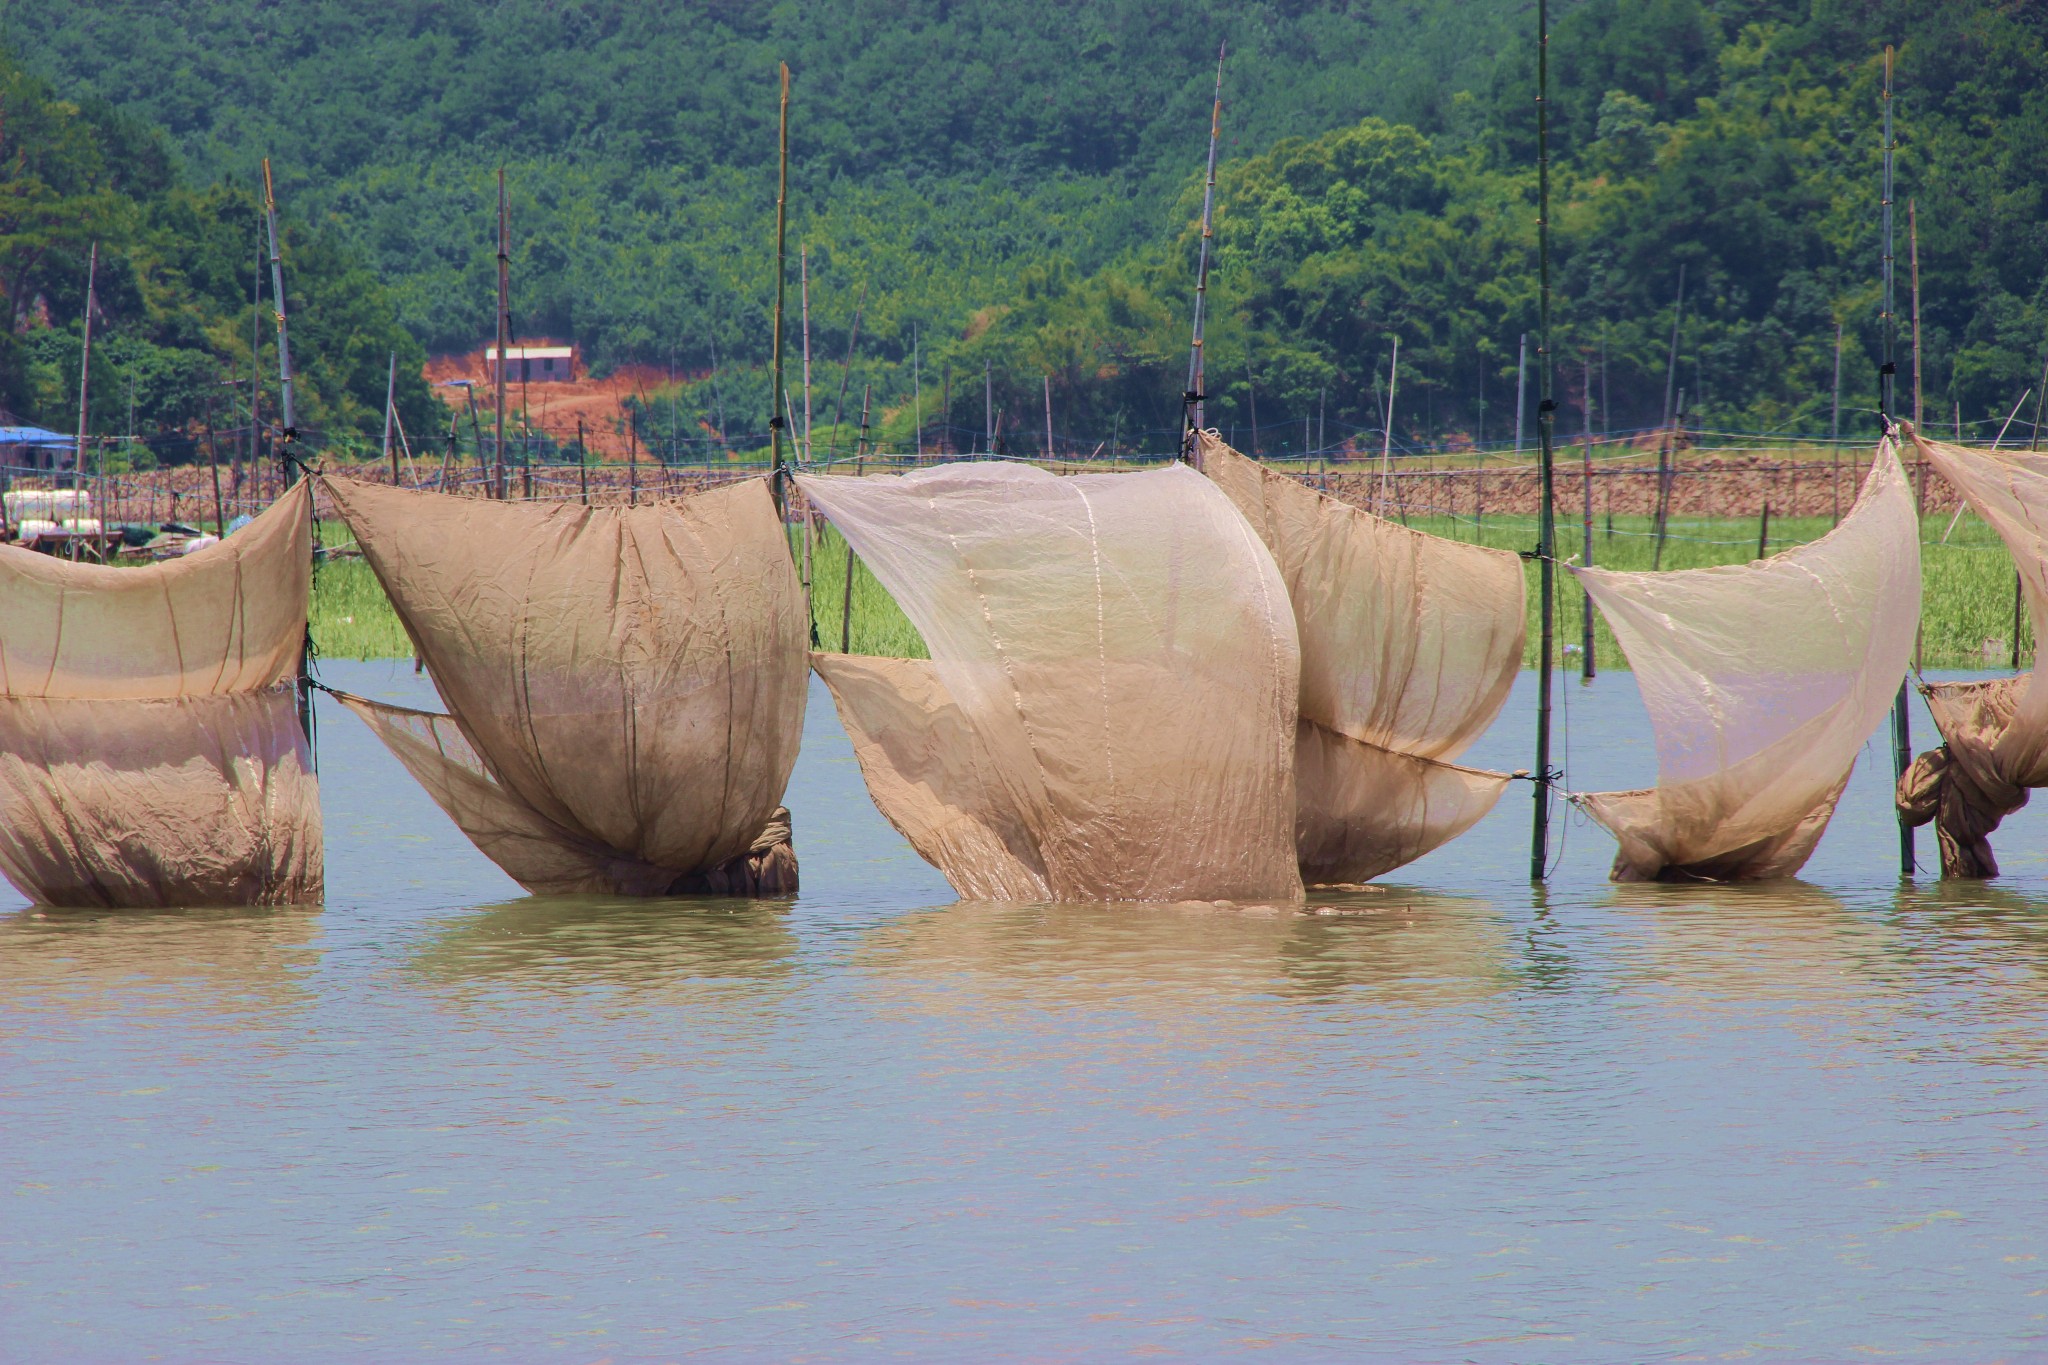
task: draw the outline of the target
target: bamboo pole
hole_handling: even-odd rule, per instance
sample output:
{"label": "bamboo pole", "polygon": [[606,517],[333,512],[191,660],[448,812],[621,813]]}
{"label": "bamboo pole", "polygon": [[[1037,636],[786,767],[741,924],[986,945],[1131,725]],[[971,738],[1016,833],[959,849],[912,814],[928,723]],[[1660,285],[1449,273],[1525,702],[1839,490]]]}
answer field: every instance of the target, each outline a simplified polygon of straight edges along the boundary
{"label": "bamboo pole", "polygon": [[915,450],[920,462],[923,455],[923,429],[921,399],[921,361],[919,349],[919,340],[917,324],[913,321],[913,369]]}
{"label": "bamboo pole", "polygon": [[1674,406],[1675,380],[1685,290],[1686,264],[1682,262],[1679,274],[1672,331],[1667,360],[1667,379],[1662,433],[1660,437],[1658,463],[1658,482],[1655,500],[1653,570],[1661,568],[1661,559],[1668,532],[1669,506],[1671,494],[1671,467],[1675,437],[1674,425],[1680,407]]}
{"label": "bamboo pole", "polygon": [[[1917,238],[1917,199],[1909,199],[1908,211],[1909,225],[1909,248],[1911,267],[1911,287],[1914,406],[1914,423],[1916,432],[1921,429],[1923,420],[1923,382],[1920,277]],[[1924,501],[1924,472],[1920,484],[1920,499]],[[1916,509],[1924,512],[1920,501],[1916,501]]]}
{"label": "bamboo pole", "polygon": [[[846,549],[842,587],[841,654],[850,653],[851,596],[855,566],[854,550],[849,539],[846,544]],[[860,435],[855,452],[856,472],[858,477],[866,445],[871,393],[871,385],[864,385]]]}
{"label": "bamboo pole", "polygon": [[987,444],[987,454],[993,457],[995,446],[995,423],[992,392],[992,375],[989,359],[984,359],[985,405],[985,437]]}
{"label": "bamboo pole", "polygon": [[1381,516],[1385,517],[1390,495],[1391,463],[1391,433],[1398,376],[1399,337],[1395,335],[1392,343],[1387,398],[1383,412],[1383,446],[1380,467],[1380,490]]}
{"label": "bamboo pole", "polygon": [[1531,881],[1541,883],[1547,878],[1549,811],[1554,778],[1550,766],[1555,565],[1552,428],[1555,405],[1551,395],[1550,326],[1548,91],[1548,0],[1538,0],[1538,91],[1537,96],[1539,221],[1539,393],[1538,428],[1540,484],[1536,554],[1540,578],[1540,613],[1538,698],[1531,856]]}
{"label": "bamboo pole", "polygon": [[836,455],[836,441],[843,422],[844,404],[850,379],[851,364],[855,354],[869,284],[865,280],[854,314],[845,361],[842,367],[842,383],[836,406],[831,440],[828,444],[828,461]]}
{"label": "bamboo pole", "polygon": [[[1591,438],[1592,400],[1591,365],[1589,360],[1584,364],[1583,377],[1584,401],[1582,427],[1582,544],[1584,567],[1594,567],[1593,514],[1593,448]],[[1589,592],[1582,590],[1582,682],[1596,677],[1594,607]]]}
{"label": "bamboo pole", "polygon": [[400,476],[397,458],[392,445],[392,425],[394,413],[395,393],[395,349],[390,354],[387,378],[387,397],[383,436],[383,455],[389,466],[393,488],[400,486]]}
{"label": "bamboo pole", "polygon": [[216,516],[216,538],[225,539],[225,521],[218,454],[217,436],[214,425],[212,400],[210,395],[207,406],[206,430],[213,497]]}
{"label": "bamboo pole", "polygon": [[[1888,44],[1885,50],[1882,114],[1883,133],[1882,210],[1883,361],[1880,372],[1881,412],[1888,431],[1892,423],[1896,363],[1894,358],[1896,325],[1895,308],[1893,213],[1894,192],[1893,81],[1894,49]],[[1910,712],[1910,679],[1901,679],[1893,710],[1893,754],[1895,783],[1902,778],[1911,761]],[[1898,814],[1898,827],[1901,876],[1911,878],[1915,870],[1915,836],[1903,813]]]}
{"label": "bamboo pole", "polygon": [[800,459],[807,465],[814,460],[814,449],[812,445],[813,417],[811,355],[811,336],[808,303],[808,281],[807,244],[800,247],[800,307],[801,321],[803,412],[802,418]]}
{"label": "bamboo pole", "polygon": [[497,335],[495,378],[494,490],[497,498],[503,501],[507,496],[504,439],[506,392],[506,370],[510,345],[509,283],[509,217],[503,166],[498,170]]}
{"label": "bamboo pole", "polygon": [[[89,250],[88,281],[84,307],[81,368],[73,477],[73,489],[81,486],[86,467],[86,452],[89,428],[89,402],[93,315],[96,295],[97,241]],[[104,507],[98,510],[104,518]]]}
{"label": "bamboo pole", "polygon": [[[252,281],[250,415],[246,472],[253,473],[260,468],[258,442],[261,376],[260,361],[260,335],[261,285],[263,269],[262,226],[259,220],[255,269]],[[237,500],[241,497],[245,476],[239,445],[237,445],[232,491]]]}
{"label": "bamboo pole", "polygon": [[580,494],[583,505],[589,506],[588,458],[585,440],[584,420],[579,416],[577,420],[577,442]]}
{"label": "bamboo pole", "polygon": [[1528,335],[1526,331],[1521,333],[1519,350],[1514,448],[1516,457],[1520,456],[1524,448],[1524,417],[1526,410],[1527,347]]}
{"label": "bamboo pole", "polygon": [[1259,425],[1256,406],[1256,390],[1252,367],[1250,339],[1249,333],[1246,338],[1245,359],[1250,426],[1249,431],[1249,454],[1254,459],[1259,458]]}
{"label": "bamboo pole", "polygon": [[270,249],[270,265],[277,332],[285,464],[284,481],[287,488],[296,482],[298,472],[293,448],[298,438],[295,422],[294,377],[289,347],[286,297],[283,282],[273,183],[269,158],[262,161],[265,197],[265,212]]}
{"label": "bamboo pole", "polygon": [[1838,526],[1841,518],[1840,495],[1841,488],[1840,433],[1840,407],[1841,367],[1843,347],[1843,324],[1838,319],[1836,332],[1835,349],[1833,415],[1831,429],[1831,444],[1830,453],[1831,473],[1832,523]]}
{"label": "bamboo pole", "polygon": [[1187,385],[1183,395],[1183,423],[1181,459],[1195,463],[1198,448],[1195,434],[1205,425],[1205,366],[1204,341],[1206,290],[1213,232],[1213,210],[1218,142],[1220,135],[1221,81],[1227,45],[1219,44],[1219,50],[1207,162],[1195,298],[1192,316],[1191,354]]}
{"label": "bamboo pole", "polygon": [[1045,448],[1047,461],[1054,459],[1054,445],[1051,396],[1049,374],[1042,376],[1044,404],[1046,442]]}

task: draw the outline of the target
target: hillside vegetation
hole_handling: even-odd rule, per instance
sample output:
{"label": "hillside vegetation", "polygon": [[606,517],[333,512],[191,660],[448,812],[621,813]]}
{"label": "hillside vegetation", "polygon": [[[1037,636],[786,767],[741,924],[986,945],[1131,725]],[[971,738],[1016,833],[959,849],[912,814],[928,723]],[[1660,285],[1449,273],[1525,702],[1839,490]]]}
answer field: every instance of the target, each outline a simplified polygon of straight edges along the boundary
{"label": "hillside vegetation", "polygon": [[[866,295],[843,429],[818,432],[819,450],[848,450],[862,386],[872,386],[883,438],[908,443],[915,402],[935,439],[979,443],[993,407],[1010,450],[1042,446],[1049,386],[1057,445],[1157,444],[1173,426],[1184,373],[1204,138],[1216,43],[1230,42],[1210,362],[1211,420],[1274,452],[1380,426],[1388,349],[1398,336],[1403,360],[1394,424],[1399,441],[1511,435],[1518,337],[1535,326],[1532,15],[1519,0],[1181,6],[1117,3],[849,6],[396,3],[51,0],[8,10],[6,38],[98,128],[149,150],[158,179],[123,190],[138,202],[193,203],[239,230],[259,156],[272,155],[308,261],[368,272],[334,319],[371,337],[329,356],[316,280],[294,314],[308,330],[322,412],[346,422],[378,408],[388,315],[426,349],[471,348],[492,329],[494,176],[503,163],[513,188],[515,330],[576,339],[598,363],[673,364],[686,381],[651,401],[745,449],[764,440],[777,59],[793,68],[792,322],[798,249],[808,252],[817,420],[832,422],[857,301]],[[1696,424],[1826,432],[1840,327],[1845,430],[1871,430],[1878,342],[1878,114],[1884,42],[1898,43],[1900,309],[1909,297],[1905,199],[1917,200],[1929,414],[1991,427],[2038,377],[2048,316],[2048,10],[2016,0],[1587,0],[1553,5],[1556,345],[1564,430],[1658,421],[1680,266],[1687,273],[1677,378]],[[222,257],[205,347],[220,359],[246,349],[247,268]],[[75,313],[54,282],[43,291],[60,326]]]}

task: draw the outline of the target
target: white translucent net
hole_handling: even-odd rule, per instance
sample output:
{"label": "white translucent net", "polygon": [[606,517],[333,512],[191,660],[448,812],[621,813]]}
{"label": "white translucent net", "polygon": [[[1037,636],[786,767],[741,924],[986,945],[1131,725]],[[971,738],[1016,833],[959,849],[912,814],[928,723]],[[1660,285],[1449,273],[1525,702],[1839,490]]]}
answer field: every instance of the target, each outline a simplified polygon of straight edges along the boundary
{"label": "white translucent net", "polygon": [[2048,786],[2048,689],[2032,685],[2040,670],[2048,612],[2048,455],[2011,451],[1982,451],[1926,440],[1912,437],[1921,456],[1964,497],[1970,508],[1993,528],[2010,551],[2019,579],[2035,643],[2032,673],[2024,677],[1980,683],[1933,684],[1927,688],[1931,709],[1946,738],[1968,726],[1988,746],[1993,768],[2004,782],[2023,788]]}
{"label": "white translucent net", "polygon": [[1892,445],[1883,443],[1857,501],[1838,527],[1820,540],[1750,564],[1658,573],[1574,569],[1628,657],[1655,731],[1660,771],[1655,789],[1585,794],[1575,799],[1621,842],[1614,875],[1625,881],[1688,875],[1728,880],[1789,876],[1805,863],[1826,825],[1861,747],[1891,706],[1912,654],[1920,608],[1919,540],[1913,500]]}
{"label": "white translucent net", "polygon": [[778,810],[800,741],[807,685],[806,611],[766,480],[753,479],[670,503],[633,508],[491,502],[327,478],[323,481],[390,597],[451,715],[440,717],[348,699],[479,847],[532,892],[659,895],[746,853]]}
{"label": "white translucent net", "polygon": [[1340,502],[1243,457],[1209,432],[1198,435],[1201,467],[1250,521],[1277,562],[1293,606],[1303,661],[1296,769],[1298,850],[1303,878],[1310,883],[1360,882],[1413,860],[1466,831],[1494,805],[1510,776],[1452,763],[1495,719],[1520,668],[1526,619],[1524,576],[1518,556],[1411,530]]}
{"label": "white translucent net", "polygon": [[1256,534],[1213,484],[1181,465],[1144,473],[1058,476],[1025,465],[959,464],[897,477],[800,477],[804,494],[831,519],[924,636],[932,662],[821,660],[879,806],[964,895],[1071,900],[1295,899],[1302,891],[1293,853],[1293,746],[1300,659],[1284,585]]}
{"label": "white translucent net", "polygon": [[310,491],[303,482],[229,539],[183,558],[137,569],[75,564],[0,545],[0,872],[38,903],[103,907],[293,903],[318,899],[322,888],[321,825],[309,746],[297,720],[293,685],[303,648],[311,560]]}

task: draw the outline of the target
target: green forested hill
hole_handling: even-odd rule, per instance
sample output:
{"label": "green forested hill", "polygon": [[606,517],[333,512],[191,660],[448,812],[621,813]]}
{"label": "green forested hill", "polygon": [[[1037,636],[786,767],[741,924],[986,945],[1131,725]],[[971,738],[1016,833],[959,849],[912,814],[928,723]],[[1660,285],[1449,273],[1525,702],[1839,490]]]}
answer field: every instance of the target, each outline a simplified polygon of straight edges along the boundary
{"label": "green forested hill", "polygon": [[[1534,327],[1533,6],[1521,0],[1156,5],[1122,1],[861,6],[398,3],[44,0],[7,9],[6,40],[56,86],[166,129],[193,182],[246,186],[268,152],[290,209],[371,264],[409,332],[433,350],[473,347],[491,328],[492,183],[502,162],[513,186],[517,330],[576,338],[599,360],[723,364],[718,382],[685,383],[677,407],[750,445],[763,428],[777,59],[794,69],[792,247],[811,251],[813,338],[831,396],[858,294],[868,291],[855,384],[874,382],[889,432],[907,435],[914,327],[929,419],[950,373],[955,429],[982,427],[984,365],[1012,448],[1036,445],[1048,379],[1063,440],[1170,428],[1184,367],[1198,184],[1215,43],[1230,41],[1210,375],[1213,421],[1266,428],[1266,447],[1298,446],[1304,417],[1337,432],[1377,426],[1388,347],[1402,339],[1399,439],[1509,433],[1517,336]],[[1696,421],[1755,429],[1828,430],[1837,326],[1843,335],[1844,427],[1868,430],[1876,349],[1878,98],[1883,44],[1898,43],[1900,308],[1906,304],[1906,198],[1918,201],[1929,414],[1991,424],[2036,380],[2048,334],[2048,9],[2036,0],[1557,0],[1554,23],[1557,345],[1565,431],[1577,429],[1590,365],[1598,425],[1645,425],[1660,416],[1678,270],[1688,273],[1678,381]]]}

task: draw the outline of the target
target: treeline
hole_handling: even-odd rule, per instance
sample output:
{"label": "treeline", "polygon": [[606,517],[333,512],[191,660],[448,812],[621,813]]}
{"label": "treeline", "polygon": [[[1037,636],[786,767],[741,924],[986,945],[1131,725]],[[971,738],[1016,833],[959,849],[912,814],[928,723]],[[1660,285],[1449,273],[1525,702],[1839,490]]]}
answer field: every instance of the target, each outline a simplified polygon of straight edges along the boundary
{"label": "treeline", "polygon": [[[279,421],[278,377],[269,272],[259,273],[260,198],[256,187],[189,184],[163,135],[97,97],[66,99],[0,52],[0,281],[12,326],[0,331],[0,405],[21,421],[71,433],[77,424],[89,253],[98,246],[89,424],[94,435],[138,437],[112,446],[116,465],[188,458],[205,428],[248,427],[252,365],[260,386],[259,413],[266,426]],[[401,413],[424,428],[437,408],[420,376],[424,349],[401,325],[375,273],[338,237],[286,214],[282,226],[299,426],[333,440],[359,439],[382,422],[390,354],[398,353]]]}
{"label": "treeline", "polygon": [[[245,184],[264,150],[276,157],[289,201],[372,261],[407,330],[433,350],[474,348],[492,329],[493,173],[507,163],[513,189],[515,331],[575,339],[600,364],[651,361],[696,377],[648,402],[648,427],[750,450],[765,441],[776,59],[795,69],[790,335],[798,336],[799,250],[808,258],[817,452],[851,450],[863,388],[872,388],[878,437],[907,444],[913,408],[964,447],[999,413],[1007,449],[1042,445],[1048,389],[1057,445],[1152,444],[1175,426],[1185,373],[1203,142],[1216,41],[1231,41],[1209,346],[1210,419],[1275,452],[1380,427],[1393,340],[1402,348],[1394,431],[1398,442],[1512,436],[1519,337],[1536,331],[1533,22],[1521,1],[1286,5],[912,3],[884,12],[737,2],[686,14],[651,7],[510,0],[488,7],[214,0],[167,11],[144,0],[64,1],[12,13],[9,31],[39,65],[166,127],[200,173]],[[1899,310],[1909,308],[1908,199],[1918,223],[1927,417],[1988,434],[2039,377],[2048,319],[2048,9],[2005,0],[1563,0],[1553,4],[1554,374],[1563,434],[1661,421],[1673,322],[1679,337],[1675,383],[1696,425],[1825,433],[1834,426],[1838,334],[1843,431],[1873,430],[1879,336],[1879,98],[1884,44],[1897,43]],[[860,345],[842,376],[857,310]]]}

